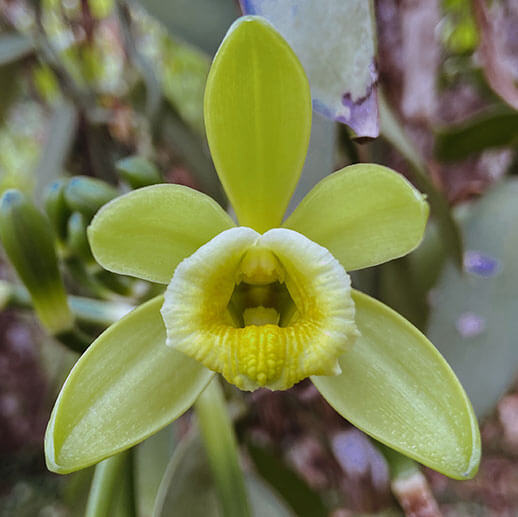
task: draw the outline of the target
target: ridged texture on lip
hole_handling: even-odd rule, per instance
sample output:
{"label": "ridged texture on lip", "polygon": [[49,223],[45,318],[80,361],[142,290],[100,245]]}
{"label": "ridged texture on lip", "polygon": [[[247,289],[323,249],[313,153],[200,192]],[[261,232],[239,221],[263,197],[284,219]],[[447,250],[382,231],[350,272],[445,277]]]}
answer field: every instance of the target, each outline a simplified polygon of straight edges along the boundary
{"label": "ridged texture on lip", "polygon": [[[167,331],[167,344],[198,360],[208,368],[220,373],[230,382],[242,389],[251,390],[261,387],[273,389],[287,389],[297,382],[311,375],[335,375],[339,373],[338,358],[354,340],[357,333],[354,321],[354,306],[350,294],[350,280],[343,268],[327,250],[294,231],[283,229],[271,230],[262,235],[248,228],[240,227],[223,232],[201,248],[178,266],[166,292],[162,313]],[[287,287],[298,310],[286,327],[270,324],[237,328],[227,310],[243,256],[255,244],[272,251],[285,271]]]}

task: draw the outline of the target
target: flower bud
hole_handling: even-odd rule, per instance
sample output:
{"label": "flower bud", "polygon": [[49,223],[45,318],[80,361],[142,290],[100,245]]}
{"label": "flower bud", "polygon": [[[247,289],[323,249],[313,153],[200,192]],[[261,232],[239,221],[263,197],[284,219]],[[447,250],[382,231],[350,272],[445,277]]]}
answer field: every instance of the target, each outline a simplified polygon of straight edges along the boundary
{"label": "flower bud", "polygon": [[88,263],[94,262],[94,259],[90,249],[86,234],[86,228],[88,224],[85,217],[79,212],[74,212],[68,220],[67,229],[67,246],[72,253],[83,260]]}
{"label": "flower bud", "polygon": [[58,262],[54,245],[54,238],[49,221],[21,192],[13,189],[5,192],[0,202],[0,238],[8,257],[31,295],[34,307],[38,316],[47,329],[54,334],[66,331],[73,327],[73,317],[68,305],[65,290],[58,266]]}
{"label": "flower bud", "polygon": [[118,195],[117,189],[105,182],[99,179],[83,176],[76,176],[69,180],[64,193],[66,202],[71,210],[81,212],[88,220],[96,213],[99,208]]}
{"label": "flower bud", "polygon": [[118,161],[116,164],[116,169],[120,177],[130,185],[134,189],[162,182],[161,174],[154,164],[145,158],[138,156],[130,156]]}
{"label": "flower bud", "polygon": [[44,195],[45,210],[56,234],[60,240],[65,240],[67,231],[67,222],[71,212],[67,205],[64,194],[66,186],[68,180],[64,178],[55,181],[48,186]]}

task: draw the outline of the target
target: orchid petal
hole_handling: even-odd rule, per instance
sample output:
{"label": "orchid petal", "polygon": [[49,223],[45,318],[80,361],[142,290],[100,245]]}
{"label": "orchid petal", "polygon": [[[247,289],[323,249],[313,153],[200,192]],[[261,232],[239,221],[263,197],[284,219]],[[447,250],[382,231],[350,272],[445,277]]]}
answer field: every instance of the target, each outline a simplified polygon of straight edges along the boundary
{"label": "orchid petal", "polygon": [[216,202],[206,195],[181,185],[161,184],[139,189],[117,198],[100,209],[88,229],[89,242],[96,260],[105,268],[111,271],[165,284],[169,282],[178,263],[222,231],[234,226],[232,220]]}
{"label": "orchid petal", "polygon": [[404,255],[416,247],[422,239],[428,215],[428,206],[423,196],[402,176],[388,168],[374,164],[357,164],[345,168],[327,177],[314,187],[285,222],[283,226],[297,231],[328,249],[341,263],[347,271],[373,266]]}
{"label": "orchid petal", "polygon": [[338,377],[312,377],[314,384],[324,397],[340,414],[354,425],[384,444],[448,476],[459,479],[471,478],[476,474],[480,457],[480,437],[476,418],[468,398],[452,370],[440,354],[426,338],[406,320],[385,305],[355,290],[353,297],[356,308],[356,322],[361,334],[352,349],[341,356],[340,361],[342,372]]}
{"label": "orchid petal", "polygon": [[126,449],[142,441],[183,414],[194,402],[213,376],[205,367],[181,353],[165,346],[166,334],[160,312],[164,297],[160,296],[144,304],[113,325],[96,340],[74,366],[63,387],[54,407],[45,437],[45,451],[48,468],[56,473],[67,473],[89,466]]}

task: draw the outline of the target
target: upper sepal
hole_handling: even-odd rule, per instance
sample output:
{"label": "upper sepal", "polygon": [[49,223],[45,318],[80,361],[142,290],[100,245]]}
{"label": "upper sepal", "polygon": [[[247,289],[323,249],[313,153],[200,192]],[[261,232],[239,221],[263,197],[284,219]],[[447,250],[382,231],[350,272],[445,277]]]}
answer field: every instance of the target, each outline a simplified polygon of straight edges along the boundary
{"label": "upper sepal", "polygon": [[213,61],[206,84],[204,107],[205,124],[209,145],[216,169],[241,225],[263,232],[279,225],[300,175],[307,151],[311,126],[311,100],[308,82],[301,64],[287,43],[265,19],[248,15],[239,19],[230,28]]}

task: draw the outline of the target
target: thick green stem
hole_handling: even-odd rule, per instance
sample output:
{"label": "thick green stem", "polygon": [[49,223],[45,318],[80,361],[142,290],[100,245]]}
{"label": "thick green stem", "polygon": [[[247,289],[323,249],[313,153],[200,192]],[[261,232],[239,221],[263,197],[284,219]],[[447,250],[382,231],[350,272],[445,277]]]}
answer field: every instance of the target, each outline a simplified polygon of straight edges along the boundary
{"label": "thick green stem", "polygon": [[237,443],[233,428],[228,413],[222,389],[217,378],[214,378],[201,395],[195,405],[196,414],[216,486],[222,507],[222,514],[226,517],[246,517],[251,515],[249,508],[244,478],[239,462]]}
{"label": "thick green stem", "polygon": [[133,451],[129,450],[102,461],[96,467],[88,499],[85,517],[110,517],[116,514],[125,517],[135,517],[136,513],[135,508],[135,502],[133,482]]}

